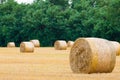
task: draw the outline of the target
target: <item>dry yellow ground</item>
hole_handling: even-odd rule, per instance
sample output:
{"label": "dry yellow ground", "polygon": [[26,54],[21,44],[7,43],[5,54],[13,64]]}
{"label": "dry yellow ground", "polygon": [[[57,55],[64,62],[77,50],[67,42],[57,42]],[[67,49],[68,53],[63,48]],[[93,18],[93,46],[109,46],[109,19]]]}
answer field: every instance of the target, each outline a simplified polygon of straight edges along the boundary
{"label": "dry yellow ground", "polygon": [[61,50],[63,51],[57,50],[56,50],[53,48],[46,47],[44,48],[35,48],[35,52],[33,53],[20,53],[19,48],[0,48],[0,80],[120,80],[120,57],[117,57],[116,65],[115,68],[112,73],[108,73],[86,74],[74,74],[71,70],[69,64],[69,55],[70,49],[66,50]]}

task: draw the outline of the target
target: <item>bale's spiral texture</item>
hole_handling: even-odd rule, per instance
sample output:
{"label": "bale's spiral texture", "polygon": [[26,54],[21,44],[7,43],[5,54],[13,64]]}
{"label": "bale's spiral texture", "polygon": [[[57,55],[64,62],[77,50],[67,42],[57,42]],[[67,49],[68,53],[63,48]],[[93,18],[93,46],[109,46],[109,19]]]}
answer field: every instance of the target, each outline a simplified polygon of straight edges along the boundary
{"label": "bale's spiral texture", "polygon": [[15,47],[15,43],[13,42],[9,42],[7,45],[7,47]]}
{"label": "bale's spiral texture", "polygon": [[31,41],[34,45],[34,47],[40,47],[40,43],[39,40],[30,40],[30,43]]}
{"label": "bale's spiral texture", "polygon": [[32,42],[22,42],[20,45],[20,52],[34,52],[34,46]]}
{"label": "bale's spiral texture", "polygon": [[67,45],[66,41],[61,40],[57,40],[54,44],[55,49],[58,50],[66,50],[67,49]]}
{"label": "bale's spiral texture", "polygon": [[96,38],[81,38],[77,39],[71,49],[70,56],[70,65],[73,72],[78,73],[94,73],[101,72],[99,73],[106,72],[112,72],[113,69],[115,65],[116,59],[115,50],[112,43],[109,41],[104,39]]}
{"label": "bale's spiral texture", "polygon": [[115,48],[116,54],[116,55],[120,55],[120,43],[116,41],[111,41]]}
{"label": "bale's spiral texture", "polygon": [[73,41],[68,41],[67,45],[68,47],[72,47],[74,43]]}

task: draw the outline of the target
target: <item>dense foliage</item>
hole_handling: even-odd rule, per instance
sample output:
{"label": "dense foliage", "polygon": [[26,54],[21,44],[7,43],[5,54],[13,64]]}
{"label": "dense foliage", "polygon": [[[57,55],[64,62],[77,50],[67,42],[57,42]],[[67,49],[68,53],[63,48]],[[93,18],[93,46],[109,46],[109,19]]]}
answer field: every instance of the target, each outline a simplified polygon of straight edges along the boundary
{"label": "dense foliage", "polygon": [[62,39],[67,41],[70,40],[75,40],[79,37],[94,37],[107,38],[105,39],[120,41],[120,0],[73,0],[71,6],[68,1],[69,0],[57,0],[59,1],[53,0],[45,0],[47,1],[40,0],[36,0],[31,4],[19,4],[13,0],[8,0],[7,2],[0,4],[0,46],[6,46],[6,44],[10,41],[14,41],[19,47],[20,42],[24,41],[28,41],[32,39],[39,39],[41,44],[41,46],[52,46],[55,40]]}

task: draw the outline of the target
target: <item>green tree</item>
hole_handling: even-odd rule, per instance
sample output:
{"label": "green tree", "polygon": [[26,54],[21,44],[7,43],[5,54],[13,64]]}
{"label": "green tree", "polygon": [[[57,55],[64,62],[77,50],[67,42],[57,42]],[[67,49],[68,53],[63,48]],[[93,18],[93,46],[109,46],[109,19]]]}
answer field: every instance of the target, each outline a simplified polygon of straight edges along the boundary
{"label": "green tree", "polygon": [[115,40],[120,41],[120,14],[120,1],[118,0],[103,0],[105,1],[97,0],[73,0],[72,2],[72,6],[70,7],[69,3],[68,5],[68,0],[57,0],[59,1],[51,0],[45,0],[47,1],[40,0],[36,0],[31,4],[19,4],[17,3],[13,0],[9,0],[5,3],[0,5],[0,46],[6,46],[9,41],[14,41],[19,47],[20,42],[24,41],[28,41],[32,39],[36,39],[40,40],[41,46],[53,46],[54,42],[59,39],[62,39],[67,41],[70,40],[75,40],[79,37],[98,37],[105,38],[111,40]]}
{"label": "green tree", "polygon": [[6,2],[6,0],[0,0],[0,4]]}

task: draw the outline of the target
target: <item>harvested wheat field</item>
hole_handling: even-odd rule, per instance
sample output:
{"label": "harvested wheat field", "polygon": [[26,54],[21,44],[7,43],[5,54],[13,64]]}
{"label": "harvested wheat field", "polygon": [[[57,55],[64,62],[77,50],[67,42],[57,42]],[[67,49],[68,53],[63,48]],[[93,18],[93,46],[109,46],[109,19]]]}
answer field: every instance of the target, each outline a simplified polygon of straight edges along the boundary
{"label": "harvested wheat field", "polygon": [[35,48],[34,53],[22,53],[20,52],[20,48],[0,48],[0,80],[120,80],[120,56],[117,56],[116,64],[114,69],[112,73],[102,73],[84,74],[77,74],[73,73],[70,67],[69,58],[70,49],[64,50],[56,50],[52,47],[44,47],[46,48],[40,47],[42,48]]}

